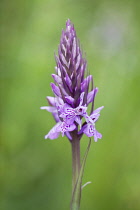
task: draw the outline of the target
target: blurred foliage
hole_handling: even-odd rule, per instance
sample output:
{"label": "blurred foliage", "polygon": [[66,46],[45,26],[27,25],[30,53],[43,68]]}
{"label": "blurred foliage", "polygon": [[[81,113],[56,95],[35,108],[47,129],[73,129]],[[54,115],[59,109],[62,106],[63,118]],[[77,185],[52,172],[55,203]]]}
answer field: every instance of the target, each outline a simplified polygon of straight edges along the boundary
{"label": "blurred foliage", "polygon": [[[97,127],[99,131],[103,134],[103,139],[96,143],[93,140],[88,157],[83,182],[92,181],[92,183],[83,189],[82,197],[81,210],[90,210],[94,209],[99,210],[130,210],[140,210],[140,167],[139,163],[140,157],[140,143],[139,139],[140,115],[139,103],[140,77],[140,66],[139,62],[140,58],[140,31],[139,24],[140,16],[139,7],[140,5],[138,0],[131,1],[127,0],[108,1],[76,0],[62,0],[58,1],[52,0],[12,0],[0,0],[0,36],[1,40],[0,49],[1,68],[0,75],[1,105],[0,109],[1,111],[0,132],[1,136],[0,143],[0,209],[3,210],[46,210],[65,210],[69,208],[71,193],[71,151],[70,144],[66,138],[60,138],[54,141],[44,140],[44,136],[54,124],[52,116],[48,113],[39,109],[40,106],[46,105],[45,96],[52,95],[50,84],[52,80],[51,75],[54,71],[55,62],[53,53],[58,51],[57,50],[62,28],[64,28],[66,20],[70,18],[75,25],[76,30],[86,57],[88,61],[88,68],[93,75],[95,84],[100,89],[95,103],[96,107],[104,105],[105,107],[101,114]],[[83,154],[86,148],[88,139],[85,135],[81,141],[81,153]]]}

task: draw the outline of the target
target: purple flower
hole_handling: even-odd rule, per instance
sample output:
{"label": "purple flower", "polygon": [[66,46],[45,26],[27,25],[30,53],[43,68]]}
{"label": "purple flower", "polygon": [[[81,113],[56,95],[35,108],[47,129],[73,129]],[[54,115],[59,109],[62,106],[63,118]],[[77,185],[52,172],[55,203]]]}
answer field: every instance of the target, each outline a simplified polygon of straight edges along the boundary
{"label": "purple flower", "polygon": [[96,143],[99,137],[100,140],[102,137],[102,135],[97,131],[95,127],[95,123],[98,119],[100,115],[100,111],[105,107],[103,106],[93,111],[93,112],[90,116],[86,115],[85,116],[86,122],[87,122],[82,128],[79,132],[79,134],[84,133],[89,137],[94,136],[94,139]]}
{"label": "purple flower", "polygon": [[[65,134],[69,140],[72,140],[73,132],[80,139],[84,133],[89,137],[94,136],[94,140],[96,141],[103,136],[95,129],[95,123],[98,119],[100,115],[100,111],[103,107],[103,106],[95,110],[94,109],[94,100],[99,88],[93,88],[93,79],[92,75],[88,75],[86,68],[86,60],[83,58],[81,49],[80,48],[79,40],[77,39],[76,32],[73,25],[69,19],[66,23],[66,30],[63,30],[58,50],[58,56],[55,56],[56,62],[56,74],[52,74],[53,80],[54,78],[54,83],[51,83],[51,87],[55,97],[47,97],[48,102],[50,106],[45,106],[40,108],[51,112],[57,124],[55,125],[45,137],[46,138],[54,139],[58,137],[61,132],[63,137]],[[91,103],[90,115],[87,114],[87,110],[90,103]]]}
{"label": "purple flower", "polygon": [[74,122],[74,121],[78,123],[80,126],[81,128],[81,120],[80,116],[84,116],[86,113],[87,108],[86,106],[82,106],[84,94],[84,92],[83,92],[80,97],[80,102],[78,107],[74,108],[73,108],[69,105],[66,103],[64,105],[62,109],[61,108],[61,112],[60,117],[63,118],[63,122],[64,121],[68,124],[73,124]]}

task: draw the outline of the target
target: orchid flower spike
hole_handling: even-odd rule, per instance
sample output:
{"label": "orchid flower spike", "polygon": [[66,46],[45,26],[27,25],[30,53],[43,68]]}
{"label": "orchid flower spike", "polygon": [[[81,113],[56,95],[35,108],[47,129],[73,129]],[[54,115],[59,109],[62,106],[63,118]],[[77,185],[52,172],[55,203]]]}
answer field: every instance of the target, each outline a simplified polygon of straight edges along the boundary
{"label": "orchid flower spike", "polygon": [[[99,119],[101,108],[102,110],[103,106],[98,108],[99,109],[94,110],[94,102],[97,91],[98,93],[98,88],[93,88],[93,79],[92,75],[88,75],[88,73],[86,69],[87,63],[83,57],[82,52],[80,48],[79,40],[77,39],[76,32],[73,25],[70,20],[67,20],[66,25],[66,29],[62,31],[60,42],[58,49],[58,56],[55,56],[56,62],[56,68],[55,66],[56,73],[52,75],[55,83],[51,83],[51,87],[55,97],[47,97],[48,102],[50,106],[45,106],[40,108],[51,112],[56,122],[56,124],[44,138],[55,139],[61,134],[67,136],[68,140],[72,140],[73,132],[75,133],[79,139],[85,134],[89,137],[93,136],[95,141],[96,141],[103,136],[96,130],[95,125],[96,121]],[[87,114],[88,107],[91,102],[91,106],[90,115]]]}

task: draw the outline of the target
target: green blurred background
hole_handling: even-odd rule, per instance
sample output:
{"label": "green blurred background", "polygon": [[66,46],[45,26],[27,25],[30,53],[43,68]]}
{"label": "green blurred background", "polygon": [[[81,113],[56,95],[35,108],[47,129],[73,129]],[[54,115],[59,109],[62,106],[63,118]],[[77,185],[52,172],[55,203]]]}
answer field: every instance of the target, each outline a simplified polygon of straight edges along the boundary
{"label": "green blurred background", "polygon": [[[140,123],[140,52],[140,29],[139,25],[140,17],[140,7],[139,1],[135,0],[99,1],[85,0],[62,0],[58,1],[54,0],[0,0],[0,28],[1,50],[0,54],[1,60],[0,82],[1,98],[1,115],[0,132],[1,136],[0,145],[0,210],[68,210],[71,196],[71,149],[70,144],[65,137],[53,141],[49,140],[44,140],[44,136],[52,127],[55,123],[50,113],[39,109],[40,106],[47,105],[45,97],[52,95],[50,84],[52,80],[51,75],[54,71],[55,62],[53,53],[57,51],[62,29],[65,28],[65,22],[69,17],[74,24],[84,52],[88,62],[88,68],[94,77],[94,83],[99,88],[99,92],[96,98],[95,105],[97,107],[104,105],[105,107],[101,114],[100,120],[97,125],[97,129],[103,134],[103,138],[96,143],[93,140],[88,157],[84,175],[83,182],[92,181],[92,183],[83,189],[82,195],[81,210],[140,210],[140,143],[139,139]],[[83,156],[89,139],[85,135],[81,142],[81,152]]]}

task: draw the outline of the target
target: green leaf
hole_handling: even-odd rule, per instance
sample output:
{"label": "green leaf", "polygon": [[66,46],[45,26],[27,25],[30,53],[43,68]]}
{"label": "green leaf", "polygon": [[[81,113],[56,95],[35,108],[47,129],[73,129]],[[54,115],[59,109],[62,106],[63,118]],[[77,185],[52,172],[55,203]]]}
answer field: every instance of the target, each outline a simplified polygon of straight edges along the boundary
{"label": "green leaf", "polygon": [[78,210],[80,206],[81,192],[82,186],[81,188],[82,179],[84,171],[86,161],[89,150],[91,144],[91,140],[90,138],[89,143],[87,147],[86,151],[84,155],[84,157],[82,161],[80,172],[78,177],[77,180],[72,196],[71,205],[71,210]]}

